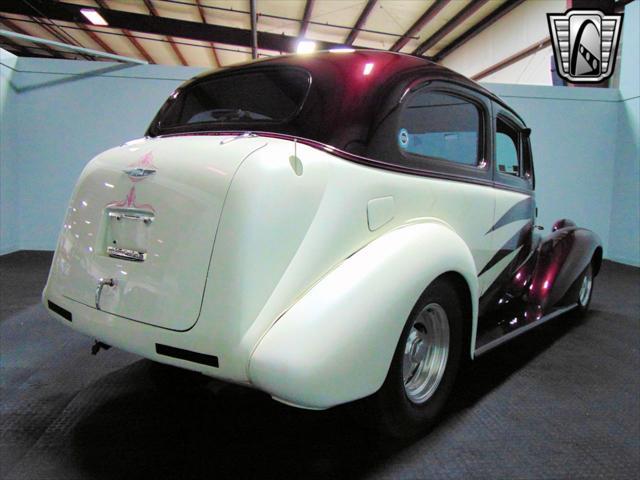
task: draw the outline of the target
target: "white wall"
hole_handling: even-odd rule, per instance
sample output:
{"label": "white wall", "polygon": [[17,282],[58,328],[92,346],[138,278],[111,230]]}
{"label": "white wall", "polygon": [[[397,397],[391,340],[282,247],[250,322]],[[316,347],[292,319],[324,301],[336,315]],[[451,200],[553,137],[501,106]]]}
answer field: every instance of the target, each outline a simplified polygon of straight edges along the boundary
{"label": "white wall", "polygon": [[[470,77],[549,36],[546,13],[563,13],[566,9],[566,0],[529,0],[514,9],[442,60],[443,65]],[[552,85],[550,70],[552,51],[550,46],[533,55],[484,78],[484,82],[517,84]]]}
{"label": "white wall", "polygon": [[618,111],[618,136],[615,148],[615,163],[614,180],[611,215],[610,256],[622,262],[636,264],[640,264],[640,58],[640,2],[636,0],[625,7],[622,36],[622,51],[620,69],[620,93],[622,102]]}
{"label": "white wall", "polygon": [[19,237],[16,220],[18,214],[17,203],[19,188],[18,176],[15,162],[8,160],[14,147],[14,141],[17,137],[14,132],[13,120],[16,116],[13,103],[15,98],[12,94],[12,81],[18,59],[15,55],[0,49],[0,254],[18,249],[19,245]]}
{"label": "white wall", "polygon": [[[18,58],[11,76],[11,87],[2,102],[2,111],[8,110],[11,114],[2,120],[2,232],[0,254],[17,249],[53,249],[73,186],[84,165],[96,154],[106,149],[142,135],[159,107],[176,86],[203,70],[198,68],[173,67],[152,65],[136,66],[110,63],[32,58]],[[10,67],[5,66],[3,53],[3,72]]]}
{"label": "white wall", "polygon": [[[53,249],[74,183],[83,166],[98,152],[143,134],[158,107],[176,86],[200,70],[156,65],[130,67],[106,63],[19,58],[11,78],[13,86],[3,104],[3,109],[9,105],[10,121],[3,121],[2,135],[6,137],[5,124],[9,124],[9,149],[3,148],[2,190],[11,192],[2,196],[3,230],[0,247],[2,253],[17,249]],[[621,123],[621,110],[626,104],[616,89],[568,88],[486,84],[518,110],[533,129],[532,141],[535,158],[538,187],[537,195],[541,222],[548,230],[555,219],[566,217],[594,230],[601,236],[605,246],[605,256],[640,265],[640,254],[631,247],[638,242],[637,226],[630,225],[638,214],[637,197],[638,186],[637,175],[614,176],[619,172],[626,173],[637,165],[638,123]],[[18,232],[17,237],[5,236],[5,232]],[[5,211],[15,212],[5,218]]]}
{"label": "white wall", "polygon": [[610,259],[609,244],[616,152],[615,147],[618,136],[617,119],[621,104],[619,92],[614,89],[485,84],[485,86],[501,97],[519,113],[532,130],[531,140],[535,166],[536,184],[536,195],[539,211],[539,224],[544,226],[548,234],[553,223],[560,218],[573,219],[577,224],[591,229],[600,235],[605,247],[605,255]]}

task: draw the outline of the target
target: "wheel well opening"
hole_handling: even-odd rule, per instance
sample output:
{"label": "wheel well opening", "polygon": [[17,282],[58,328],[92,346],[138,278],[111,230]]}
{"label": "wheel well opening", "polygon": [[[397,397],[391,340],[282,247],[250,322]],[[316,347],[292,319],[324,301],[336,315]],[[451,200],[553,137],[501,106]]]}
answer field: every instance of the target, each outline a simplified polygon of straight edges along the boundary
{"label": "wheel well opening", "polygon": [[592,259],[592,263],[593,275],[596,276],[599,272],[601,267],[603,255],[603,252],[601,247],[597,247],[593,255]]}
{"label": "wheel well opening", "polygon": [[437,278],[449,281],[454,287],[458,296],[462,310],[463,316],[465,320],[464,325],[463,338],[465,341],[465,345],[471,347],[472,319],[472,298],[468,283],[462,275],[456,272],[448,272]]}

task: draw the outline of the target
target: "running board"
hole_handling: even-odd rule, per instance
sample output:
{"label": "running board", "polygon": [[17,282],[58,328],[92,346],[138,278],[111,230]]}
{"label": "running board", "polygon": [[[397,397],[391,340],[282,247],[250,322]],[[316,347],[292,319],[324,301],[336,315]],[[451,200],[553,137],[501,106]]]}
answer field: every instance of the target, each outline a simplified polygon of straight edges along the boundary
{"label": "running board", "polygon": [[579,304],[575,303],[573,304],[559,308],[535,321],[494,340],[493,340],[478,348],[474,352],[474,358],[479,356],[520,335],[554,318],[575,308]]}

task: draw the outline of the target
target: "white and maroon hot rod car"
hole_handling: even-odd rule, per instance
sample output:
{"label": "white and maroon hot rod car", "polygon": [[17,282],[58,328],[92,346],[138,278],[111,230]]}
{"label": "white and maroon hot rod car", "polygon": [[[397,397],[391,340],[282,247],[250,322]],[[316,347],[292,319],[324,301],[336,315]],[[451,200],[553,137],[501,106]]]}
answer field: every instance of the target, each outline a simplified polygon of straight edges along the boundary
{"label": "white and maroon hot rod car", "polygon": [[185,83],[172,94],[152,122],[145,137],[101,153],[86,166],[73,193],[42,300],[53,317],[95,339],[156,361],[262,390],[281,402],[309,409],[323,409],[365,398],[375,409],[380,424],[397,436],[416,432],[433,420],[446,401],[460,364],[566,311],[587,309],[603,252],[596,234],[560,219],[544,239],[537,233],[533,162],[528,130],[520,116],[495,95],[462,76],[426,60],[390,52],[358,51],[277,57],[203,74]]}

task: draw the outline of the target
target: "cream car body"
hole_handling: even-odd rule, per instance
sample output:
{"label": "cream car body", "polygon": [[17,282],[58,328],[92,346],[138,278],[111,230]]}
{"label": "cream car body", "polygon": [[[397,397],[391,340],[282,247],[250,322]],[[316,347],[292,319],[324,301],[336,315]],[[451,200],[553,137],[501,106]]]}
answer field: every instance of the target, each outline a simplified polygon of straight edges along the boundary
{"label": "cream car body", "polygon": [[[485,329],[489,336],[484,345],[478,345],[482,298],[492,298],[488,311],[512,282],[518,268],[539,262],[540,243],[532,231],[533,193],[524,189],[494,187],[492,158],[480,158],[477,166],[487,181],[468,181],[462,177],[406,171],[298,134],[234,128],[176,132],[145,137],[99,154],[83,171],[71,198],[43,299],[52,316],[93,338],[150,359],[263,390],[282,402],[310,409],[322,409],[369,396],[382,387],[406,321],[424,289],[443,274],[454,275],[458,280],[466,325],[464,352],[470,357],[563,310],[554,307],[600,247],[591,239],[575,250],[577,258],[552,303],[545,298],[536,303],[540,313],[535,322],[527,322],[510,329],[496,321]],[[434,65],[396,54],[358,52],[353,63],[404,61],[408,70],[425,63],[427,71],[411,77],[397,96],[408,95],[417,80],[429,81]],[[325,53],[313,58],[318,62],[347,62],[346,57]],[[310,60],[290,58],[286,61],[306,69]],[[566,273],[568,254],[554,264]],[[437,67],[442,82],[454,75]],[[508,241],[518,235],[529,238],[512,245]],[[493,129],[485,124],[482,135],[492,136]],[[516,217],[500,221],[525,204]],[[481,156],[491,155],[491,140]],[[256,63],[267,68],[278,61]],[[535,265],[528,274],[533,286]]]}

